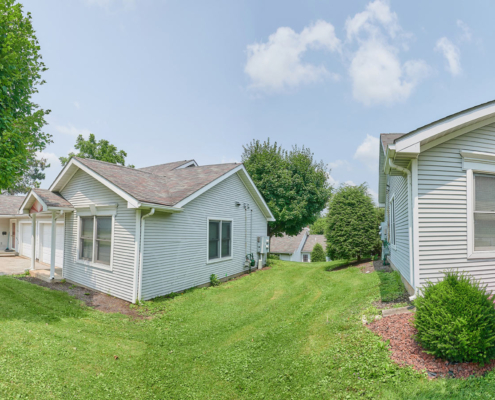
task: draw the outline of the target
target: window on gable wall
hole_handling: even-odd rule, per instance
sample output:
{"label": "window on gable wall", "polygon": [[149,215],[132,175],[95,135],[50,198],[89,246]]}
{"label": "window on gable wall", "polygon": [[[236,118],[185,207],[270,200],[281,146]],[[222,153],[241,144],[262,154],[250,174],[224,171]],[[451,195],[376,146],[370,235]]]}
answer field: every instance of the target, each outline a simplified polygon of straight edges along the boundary
{"label": "window on gable wall", "polygon": [[212,260],[226,258],[230,258],[232,255],[232,221],[218,220],[210,220],[208,226],[208,260]]}
{"label": "window on gable wall", "polygon": [[98,263],[110,265],[111,257],[112,224],[112,217],[107,216],[103,217],[97,216],[92,216],[88,217],[81,217],[80,240],[80,259]]}
{"label": "window on gable wall", "polygon": [[491,175],[474,174],[474,205],[473,209],[474,215],[474,251],[495,251],[495,176]]}

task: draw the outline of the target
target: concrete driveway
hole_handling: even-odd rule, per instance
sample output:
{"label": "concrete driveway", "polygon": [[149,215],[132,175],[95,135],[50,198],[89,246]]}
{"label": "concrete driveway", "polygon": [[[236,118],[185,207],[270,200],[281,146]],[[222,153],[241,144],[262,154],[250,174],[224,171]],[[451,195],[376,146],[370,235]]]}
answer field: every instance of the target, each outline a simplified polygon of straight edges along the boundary
{"label": "concrete driveway", "polygon": [[[30,259],[28,259],[16,256],[17,257],[0,257],[0,275],[6,275],[21,274],[25,272],[25,270],[30,268]],[[42,269],[46,269],[47,267],[40,264],[36,262],[36,268]]]}

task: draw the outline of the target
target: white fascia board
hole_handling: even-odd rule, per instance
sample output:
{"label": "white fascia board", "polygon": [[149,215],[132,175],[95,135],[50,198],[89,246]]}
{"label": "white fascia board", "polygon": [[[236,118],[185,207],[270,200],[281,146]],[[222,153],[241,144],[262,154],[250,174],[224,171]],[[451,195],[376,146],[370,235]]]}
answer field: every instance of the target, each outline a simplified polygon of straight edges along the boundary
{"label": "white fascia board", "polygon": [[399,152],[415,144],[455,129],[460,128],[465,125],[472,124],[491,117],[495,115],[495,104],[490,104],[470,111],[466,111],[445,120],[419,130],[415,133],[402,139],[400,137],[396,143],[397,149]]}
{"label": "white fascia board", "polygon": [[[153,208],[158,211],[160,211],[172,213],[179,213],[185,211],[183,210],[185,209],[176,207],[170,206],[161,205],[152,203],[141,202],[137,208],[142,209],[149,209]],[[130,207],[133,208],[135,207]]]}
{"label": "white fascia board", "polygon": [[80,162],[73,158],[66,166],[62,172],[51,186],[49,190],[53,191],[52,188],[56,188],[58,184],[64,175],[69,169],[69,167],[73,165],[79,168],[98,181],[104,185],[131,204],[138,208],[139,201],[132,196],[91,169]]}
{"label": "white fascia board", "polygon": [[384,172],[387,176],[389,174],[390,170],[389,159],[394,159],[396,152],[395,144],[390,144],[392,145],[389,145],[385,156],[384,165]]}
{"label": "white fascia board", "polygon": [[255,191],[259,200],[266,209],[268,212],[267,222],[268,221],[272,222],[276,221],[276,220],[266,202],[254,183],[251,178],[244,166],[245,165],[241,165],[242,167],[241,171],[242,171]]}
{"label": "white fascia board", "polygon": [[67,207],[56,207],[48,206],[47,209],[49,211],[60,211],[73,212],[74,210],[73,208]]}

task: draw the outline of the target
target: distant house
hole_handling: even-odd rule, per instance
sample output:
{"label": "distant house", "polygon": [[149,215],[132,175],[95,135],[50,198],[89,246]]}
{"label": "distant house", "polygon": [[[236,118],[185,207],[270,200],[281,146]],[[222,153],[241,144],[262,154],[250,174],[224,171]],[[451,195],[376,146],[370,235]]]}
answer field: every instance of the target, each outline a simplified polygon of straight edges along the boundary
{"label": "distant house", "polygon": [[[326,240],[324,235],[310,235],[309,228],[304,228],[298,235],[294,236],[285,235],[281,237],[272,237],[270,243],[270,253],[279,256],[281,260],[287,261],[304,262],[311,262],[311,253],[316,243],[320,243],[326,252]],[[327,261],[329,260],[327,256]]]}
{"label": "distant house", "polygon": [[258,239],[266,238],[268,221],[274,221],[272,213],[242,164],[224,164],[200,166],[193,160],[188,160],[139,169],[130,168],[95,160],[73,157],[48,189],[33,189],[24,197],[0,196],[0,252],[7,248],[31,260],[31,270],[36,266],[35,260],[50,266],[50,278],[54,278],[55,267],[62,267],[61,276],[69,281],[130,301],[144,300],[208,283],[211,273],[223,278],[238,275],[245,270],[246,255],[252,253],[256,263],[263,262],[266,247],[258,245]]}
{"label": "distant house", "polygon": [[399,271],[410,293],[415,293],[428,282],[443,278],[443,271],[451,269],[468,273],[488,286],[488,290],[495,291],[495,100],[459,112],[443,118],[404,134],[381,134],[379,150],[379,204],[385,208],[386,219],[382,231],[382,237],[388,244],[389,253],[388,257],[392,267]]}

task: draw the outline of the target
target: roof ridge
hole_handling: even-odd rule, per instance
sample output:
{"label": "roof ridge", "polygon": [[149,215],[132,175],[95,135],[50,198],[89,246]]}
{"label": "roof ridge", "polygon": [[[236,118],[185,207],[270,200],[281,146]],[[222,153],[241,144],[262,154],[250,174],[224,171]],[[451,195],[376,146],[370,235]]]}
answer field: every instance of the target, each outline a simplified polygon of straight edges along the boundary
{"label": "roof ridge", "polygon": [[136,171],[142,173],[144,173],[150,175],[156,175],[146,171],[142,171],[141,169],[124,166],[117,164],[104,161],[95,159],[78,157],[73,157],[79,160],[87,160],[96,162],[101,163],[107,164],[109,165],[127,169],[129,170]]}
{"label": "roof ridge", "polygon": [[182,162],[186,163],[194,160],[192,159],[188,160],[185,160],[175,161],[164,163],[153,165],[145,167],[141,167],[137,169],[150,168],[160,166],[168,164],[172,164],[180,162],[184,161]]}

